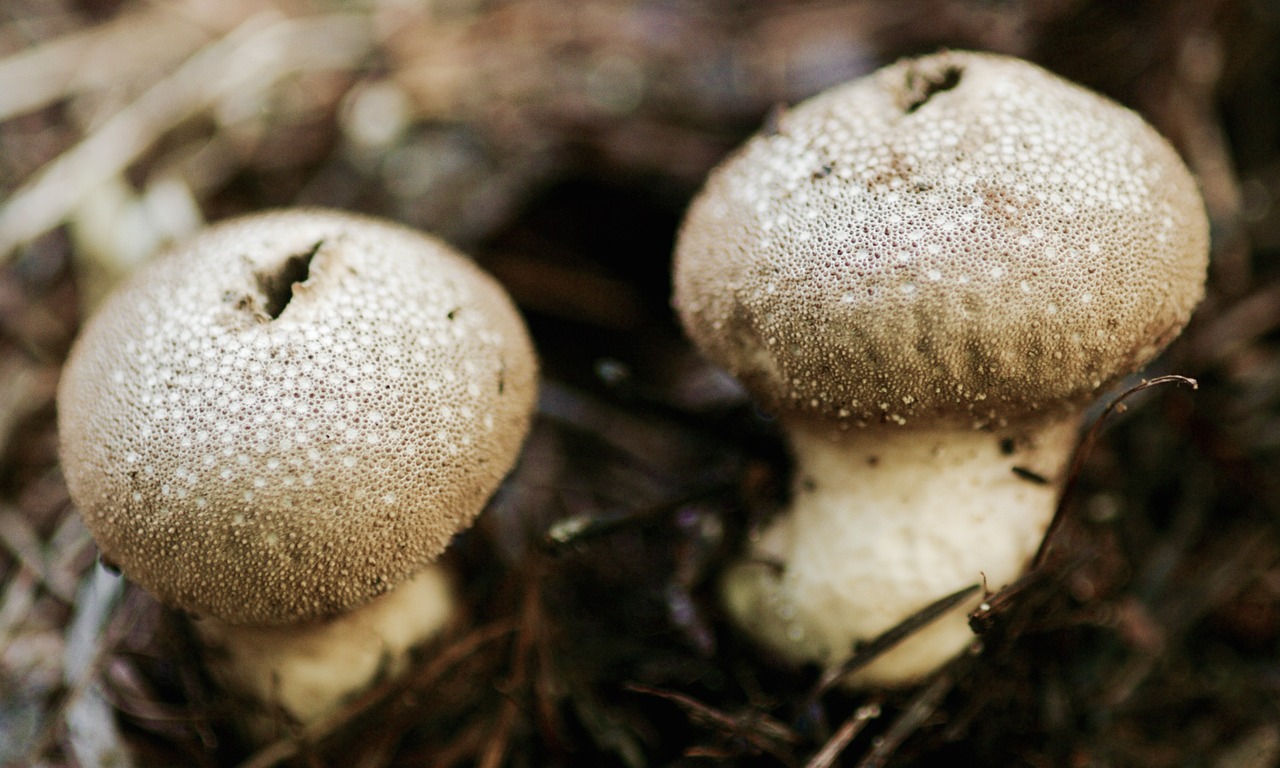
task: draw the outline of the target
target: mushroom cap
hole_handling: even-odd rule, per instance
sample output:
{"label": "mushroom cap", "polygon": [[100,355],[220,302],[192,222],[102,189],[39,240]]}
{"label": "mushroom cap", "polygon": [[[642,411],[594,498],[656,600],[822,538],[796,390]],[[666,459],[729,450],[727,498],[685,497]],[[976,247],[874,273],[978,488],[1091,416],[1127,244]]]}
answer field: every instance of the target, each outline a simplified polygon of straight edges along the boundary
{"label": "mushroom cap", "polygon": [[1170,145],[1132,111],[1021,60],[982,53],[945,52],[900,62],[799,104],[718,167],[689,210],[676,246],[674,303],[690,337],[708,356],[740,378],[766,405],[786,414],[834,419],[843,427],[885,423],[912,426],[1005,424],[1076,406],[1144,364],[1178,334],[1202,296],[1208,252],[1208,221],[1195,181]]}
{"label": "mushroom cap", "polygon": [[340,613],[387,591],[444,550],[455,532],[468,526],[513,464],[528,428],[536,390],[537,364],[527,333],[509,298],[495,281],[440,241],[400,226],[339,212],[304,210],[255,215],[218,224],[150,263],[112,295],[83,331],[64,370],[58,397],[61,454],[68,486],[105,558],[166,603],[233,623],[280,624]]}

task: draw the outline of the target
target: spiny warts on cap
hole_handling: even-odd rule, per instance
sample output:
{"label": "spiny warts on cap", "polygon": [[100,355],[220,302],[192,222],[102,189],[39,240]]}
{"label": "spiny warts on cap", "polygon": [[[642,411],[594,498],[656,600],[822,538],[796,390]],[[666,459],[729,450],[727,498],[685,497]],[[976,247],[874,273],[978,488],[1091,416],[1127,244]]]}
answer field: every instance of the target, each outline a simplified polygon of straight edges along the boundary
{"label": "spiny warts on cap", "polygon": [[675,304],[691,338],[710,358],[739,376],[768,407],[855,425],[1005,424],[1080,403],[1149,360],[1175,337],[1200,299],[1207,259],[1208,224],[1195,182],[1172,148],[1135,113],[1024,61],[996,55],[948,52],[901,62],[811,99],[783,115],[774,129],[753,139],[715,171],[685,220],[676,250]]}
{"label": "spiny warts on cap", "polygon": [[168,604],[238,623],[279,624],[339,613],[386,591],[442,552],[455,532],[469,525],[514,462],[528,426],[536,388],[536,362],[522,322],[497,283],[439,241],[402,227],[332,211],[294,211],[247,217],[216,226],[151,263],[114,295],[84,330],[65,369],[59,395],[61,450],[69,487],[105,557]]}

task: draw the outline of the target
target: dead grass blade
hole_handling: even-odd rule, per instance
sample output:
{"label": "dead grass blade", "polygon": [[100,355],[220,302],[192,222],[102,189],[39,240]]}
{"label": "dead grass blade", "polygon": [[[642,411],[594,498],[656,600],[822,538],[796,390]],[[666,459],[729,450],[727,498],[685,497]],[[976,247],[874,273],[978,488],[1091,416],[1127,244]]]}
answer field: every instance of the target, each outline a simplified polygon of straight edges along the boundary
{"label": "dead grass blade", "polygon": [[981,585],[974,584],[943,597],[919,610],[885,632],[862,645],[843,662],[824,671],[807,698],[809,702],[814,702],[839,682],[890,650],[913,633],[930,623],[969,598],[981,589]]}
{"label": "dead grass blade", "polygon": [[122,172],[174,126],[206,110],[226,98],[259,93],[293,71],[351,68],[366,57],[374,42],[368,18],[360,14],[335,14],[297,19],[282,18],[277,11],[265,11],[249,18],[233,31],[200,50],[177,69],[105,121],[88,136],[39,171],[11,196],[0,212],[0,254],[11,257],[15,249],[59,225],[92,189]]}
{"label": "dead grass blade", "polygon": [[841,726],[805,766],[805,768],[829,768],[853,739],[873,720],[879,717],[881,713],[881,704],[877,701],[858,708]]}
{"label": "dead grass blade", "polygon": [[1104,424],[1113,413],[1125,411],[1124,401],[1135,394],[1156,386],[1167,384],[1185,384],[1193,390],[1199,388],[1196,380],[1185,376],[1173,374],[1145,380],[1121,393],[1111,400],[1086,432],[1075,452],[1070,463],[1065,484],[1053,517],[1037,552],[1031,563],[1030,570],[1039,569],[1052,547],[1052,543],[1059,528],[1085,462],[1101,434]]}
{"label": "dead grass blade", "polygon": [[[157,72],[189,55],[209,39],[211,31],[167,5],[157,4],[150,9],[122,15],[119,19],[96,27],[88,27],[31,47],[0,60],[0,122],[42,108],[66,98],[105,87],[115,87],[152,72]],[[138,40],[147,40],[147,45],[137,45]]]}
{"label": "dead grass blade", "polygon": [[954,686],[954,681],[949,675],[943,674],[936,677],[913,697],[904,711],[875,743],[872,748],[858,764],[858,768],[878,768],[884,765],[902,743],[919,729],[937,709],[945,695]]}

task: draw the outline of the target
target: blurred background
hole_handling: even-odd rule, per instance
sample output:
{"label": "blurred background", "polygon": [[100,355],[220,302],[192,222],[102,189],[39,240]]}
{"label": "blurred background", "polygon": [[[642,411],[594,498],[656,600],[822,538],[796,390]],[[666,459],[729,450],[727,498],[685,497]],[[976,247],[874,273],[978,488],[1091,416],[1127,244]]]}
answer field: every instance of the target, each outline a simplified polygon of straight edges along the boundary
{"label": "blurred background", "polygon": [[[466,766],[857,765],[1198,766],[1260,768],[1280,763],[1280,76],[1280,4],[1273,0],[503,0],[137,0],[3,0],[0,28],[0,765],[81,766]],[[752,527],[784,503],[791,465],[773,422],[685,343],[669,309],[669,254],[682,211],[710,168],[780,108],[906,55],[944,47],[986,49],[1025,57],[1136,109],[1168,137],[1200,179],[1212,221],[1213,261],[1208,297],[1183,337],[1148,371],[1195,377],[1200,387],[1153,386],[1102,423],[1064,507],[1051,559],[1018,592],[995,597],[979,656],[959,659],[931,682],[911,690],[855,693],[817,690],[817,669],[785,670],[735,635],[713,601],[714,577]],[[54,398],[60,367],[81,322],[113,284],[165,244],[226,216],[289,205],[322,205],[375,214],[441,234],[499,277],[526,315],[544,365],[539,415],[522,461],[476,526],[449,550],[469,606],[405,677],[383,683],[307,737],[251,745],[235,727],[238,705],[209,682],[185,619],[95,566],[96,549],[69,500],[58,468]]]}

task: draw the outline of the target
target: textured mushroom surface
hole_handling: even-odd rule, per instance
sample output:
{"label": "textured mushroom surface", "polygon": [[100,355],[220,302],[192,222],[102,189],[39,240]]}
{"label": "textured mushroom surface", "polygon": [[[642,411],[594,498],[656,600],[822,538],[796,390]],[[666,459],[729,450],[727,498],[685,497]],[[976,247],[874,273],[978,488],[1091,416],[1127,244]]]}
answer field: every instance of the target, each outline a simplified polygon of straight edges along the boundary
{"label": "textured mushroom surface", "polygon": [[1201,297],[1207,257],[1208,224],[1195,182],[1170,146],[1133,112],[1021,60],[986,54],[946,52],[904,61],[807,101],[781,117],[773,129],[754,138],[715,172],[686,218],[676,251],[675,304],[691,337],[711,358],[737,375],[770,407],[844,420],[843,426],[877,423],[1006,423],[1067,402],[1079,403],[1147,361],[1177,335]]}
{"label": "textured mushroom surface", "polygon": [[61,451],[70,490],[105,557],[166,603],[235,623],[283,623],[338,613],[388,590],[445,549],[452,535],[474,518],[513,463],[528,427],[536,386],[536,362],[523,325],[503,290],[469,261],[432,238],[402,227],[337,212],[297,211],[249,217],[221,224],[157,259],[114,294],[87,326],[73,351],[58,392]]}

